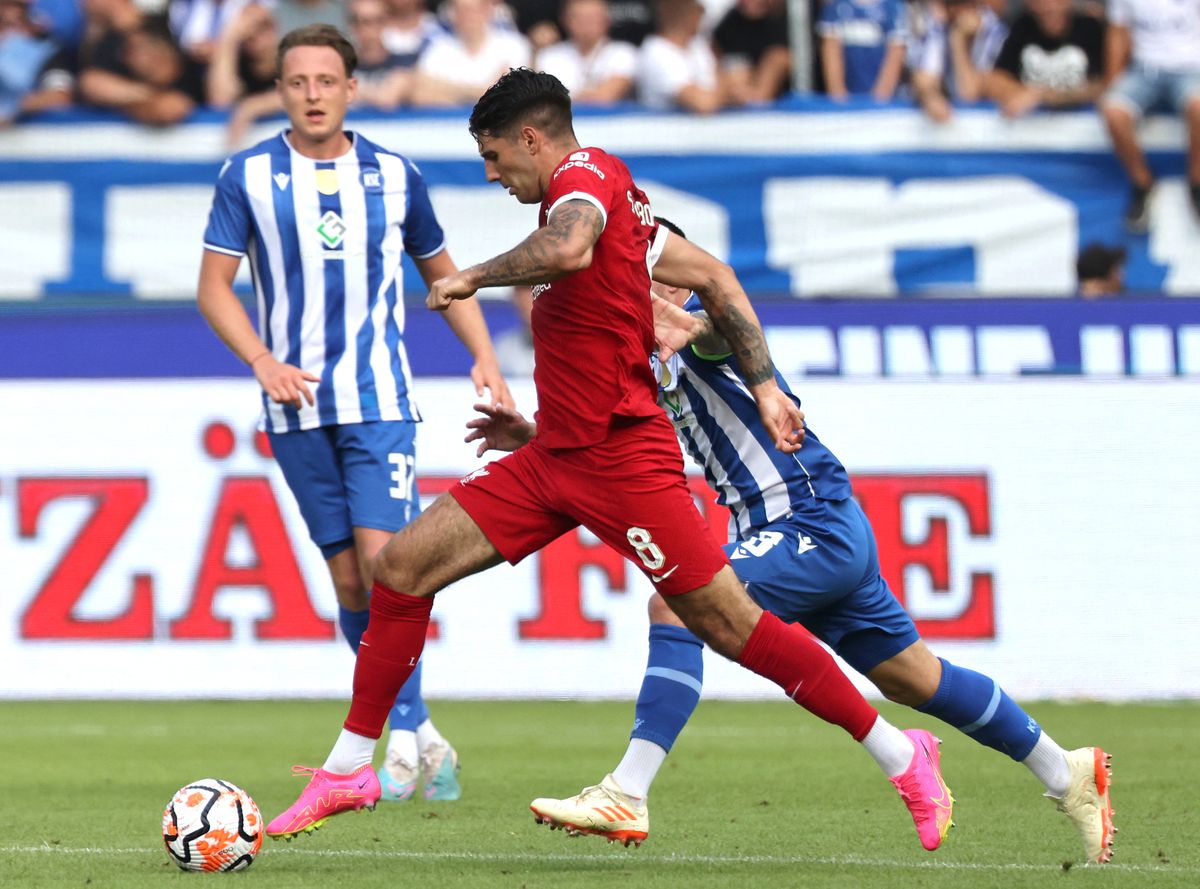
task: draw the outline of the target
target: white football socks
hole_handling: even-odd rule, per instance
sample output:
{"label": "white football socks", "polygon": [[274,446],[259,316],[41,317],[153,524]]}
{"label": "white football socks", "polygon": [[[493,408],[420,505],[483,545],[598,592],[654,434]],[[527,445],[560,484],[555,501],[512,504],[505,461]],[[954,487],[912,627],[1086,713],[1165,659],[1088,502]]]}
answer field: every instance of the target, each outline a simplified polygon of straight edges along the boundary
{"label": "white football socks", "polygon": [[417,748],[422,751],[435,744],[448,745],[446,741],[434,725],[430,719],[426,719],[417,727],[415,735]]}
{"label": "white football socks", "polygon": [[326,771],[339,775],[349,775],[362,766],[371,763],[377,740],[356,734],[343,728],[340,733],[322,768]]}
{"label": "white football socks", "polygon": [[1066,793],[1070,779],[1070,772],[1066,757],[1066,753],[1043,729],[1034,747],[1023,763],[1044,785],[1048,796],[1060,798]]}
{"label": "white football socks", "polygon": [[418,735],[414,730],[394,729],[389,732],[387,747],[387,759],[399,759],[411,767],[415,767],[418,762]]}
{"label": "white football socks", "polygon": [[645,798],[660,768],[667,756],[667,751],[657,744],[641,738],[632,738],[622,759],[612,774],[614,779],[624,792],[639,802]]}
{"label": "white football socks", "polygon": [[915,745],[904,733],[879,716],[870,730],[861,743],[866,750],[875,760],[888,778],[898,777],[906,771],[911,763],[915,752]]}

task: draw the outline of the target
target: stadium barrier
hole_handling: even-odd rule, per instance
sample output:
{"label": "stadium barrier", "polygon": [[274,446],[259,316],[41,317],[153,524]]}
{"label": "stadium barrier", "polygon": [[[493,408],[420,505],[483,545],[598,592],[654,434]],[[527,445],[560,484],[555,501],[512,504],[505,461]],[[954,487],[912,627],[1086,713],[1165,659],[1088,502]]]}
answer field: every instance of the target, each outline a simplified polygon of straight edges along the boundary
{"label": "stadium barrier", "polygon": [[[801,388],[810,422],[853,471],[857,492],[877,531],[885,574],[937,652],[994,675],[1019,697],[1160,698],[1200,696],[1200,663],[1191,655],[1200,620],[1190,561],[1200,498],[1193,448],[1200,435],[1196,381],[1045,379],[928,382],[806,380]],[[29,380],[0,382],[0,548],[6,555],[0,609],[1,698],[346,696],[352,656],[335,634],[335,604],[327,572],[255,427],[258,394],[252,380]],[[435,633],[427,648],[426,690],[433,697],[631,697],[645,661],[645,601],[653,586],[587,533],[569,533],[541,554],[464,581],[437,599]],[[418,400],[425,415],[418,446],[420,489],[430,497],[481,464],[461,438],[475,395],[466,380],[420,380]],[[709,656],[705,694],[728,698],[774,697],[772,685]],[[698,478],[693,485],[718,535],[723,534],[721,513]],[[531,384],[516,383],[517,402],[528,412],[534,400]]]}
{"label": "stadium barrier", "polygon": [[[1074,261],[1081,245],[1094,241],[1127,246],[1130,291],[1200,295],[1200,229],[1185,200],[1183,132],[1177,120],[1155,118],[1143,133],[1160,180],[1147,236],[1126,236],[1119,221],[1127,186],[1095,112],[1046,113],[1008,122],[991,109],[962,109],[947,126],[934,126],[914,110],[895,107],[862,110],[810,99],[761,111],[734,112],[703,118],[622,109],[611,113],[580,112],[576,130],[583,145],[599,145],[624,157],[657,211],[683,225],[693,239],[734,265],[752,294],[891,296],[903,294],[1068,295],[1074,292]],[[158,132],[93,114],[67,113],[15,127],[0,140],[0,230],[0,298],[26,299],[68,293],[131,295],[140,299],[187,298],[194,292],[201,238],[216,176],[227,153],[223,117],[200,113],[194,122]],[[460,111],[354,116],[351,124],[371,138],[416,160],[427,178],[453,254],[460,263],[474,262],[508,247],[535,223],[535,208],[520,205],[485,177]],[[276,121],[256,129],[254,139],[279,131]]]}

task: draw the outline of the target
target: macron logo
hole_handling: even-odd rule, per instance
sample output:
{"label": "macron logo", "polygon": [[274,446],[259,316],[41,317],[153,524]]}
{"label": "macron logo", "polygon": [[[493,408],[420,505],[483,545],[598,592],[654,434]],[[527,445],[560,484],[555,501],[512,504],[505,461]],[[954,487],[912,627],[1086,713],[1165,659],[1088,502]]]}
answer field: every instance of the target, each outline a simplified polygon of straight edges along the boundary
{"label": "macron logo", "polygon": [[281,172],[274,175],[273,178],[277,186],[281,191],[286,189],[290,180],[290,176],[285,173]]}

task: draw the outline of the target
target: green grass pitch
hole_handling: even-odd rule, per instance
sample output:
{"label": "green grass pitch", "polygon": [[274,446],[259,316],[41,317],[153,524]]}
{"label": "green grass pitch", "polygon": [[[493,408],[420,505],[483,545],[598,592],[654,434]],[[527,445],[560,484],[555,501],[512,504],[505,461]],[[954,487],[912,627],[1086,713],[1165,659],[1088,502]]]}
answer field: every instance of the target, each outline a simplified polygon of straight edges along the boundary
{"label": "green grass pitch", "polygon": [[222,777],[247,788],[269,819],[293,800],[303,780],[289,775],[292,762],[320,764],[346,710],[342,702],[205,702],[7,702],[0,709],[0,886],[17,888],[45,886],[115,887],[188,886],[211,880],[264,887],[407,887],[491,889],[790,887],[1185,887],[1200,887],[1200,703],[1118,705],[1037,703],[1029,709],[1066,747],[1097,743],[1114,753],[1114,801],[1119,829],[1115,865],[1081,867],[1078,837],[1024,768],[919,714],[885,705],[884,713],[895,725],[928,727],[942,736],[944,773],[956,797],[955,826],[940,851],[924,853],[902,803],[865,753],[843,734],[786,703],[704,702],[669,758],[650,798],[651,836],[639,850],[535,826],[527,801],[539,795],[567,796],[600,779],[620,758],[632,714],[631,703],[436,701],[433,718],[461,752],[464,797],[455,803],[381,803],[376,812],[342,815],[317,832],[288,844],[269,841],[249,871],[232,875],[184,875],[166,857],[159,834],[161,809],[178,786],[201,777]]}

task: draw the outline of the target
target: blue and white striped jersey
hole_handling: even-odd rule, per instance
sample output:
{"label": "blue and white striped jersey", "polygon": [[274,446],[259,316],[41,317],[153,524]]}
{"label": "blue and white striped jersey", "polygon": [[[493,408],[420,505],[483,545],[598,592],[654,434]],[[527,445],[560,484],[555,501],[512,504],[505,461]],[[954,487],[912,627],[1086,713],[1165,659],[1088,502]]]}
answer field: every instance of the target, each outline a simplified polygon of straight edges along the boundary
{"label": "blue and white striped jersey", "polygon": [[[654,356],[651,360],[660,381],[659,401],[668,414],[686,451],[703,470],[708,483],[718,492],[718,501],[731,511],[730,539],[744,540],[768,524],[795,513],[823,515],[822,501],[843,501],[851,496],[850,480],[840,461],[808,430],[800,451],[792,455],[778,451],[761,423],[755,401],[728,356],[714,359],[702,358],[689,348],[673,356],[665,366]],[[775,377],[784,392],[795,398],[779,372]],[[701,306],[694,295],[685,307],[692,312]]]}
{"label": "blue and white striped jersey", "polygon": [[404,252],[416,259],[432,257],[444,249],[444,234],[434,214],[423,178],[412,162],[351,132],[352,148],[342,157],[320,162],[295,152],[282,133],[228,159],[219,177],[204,239],[205,249],[249,259],[258,306],[259,333],[275,358],[317,375],[315,407],[278,405],[263,395],[266,429],[279,432],[377,420],[421,420],[411,397],[412,377],[402,338],[405,325],[401,264]]}

